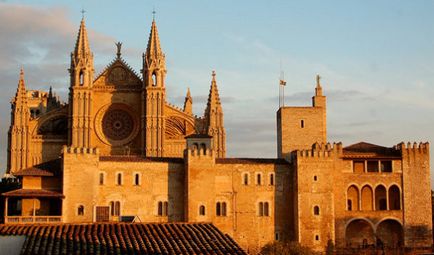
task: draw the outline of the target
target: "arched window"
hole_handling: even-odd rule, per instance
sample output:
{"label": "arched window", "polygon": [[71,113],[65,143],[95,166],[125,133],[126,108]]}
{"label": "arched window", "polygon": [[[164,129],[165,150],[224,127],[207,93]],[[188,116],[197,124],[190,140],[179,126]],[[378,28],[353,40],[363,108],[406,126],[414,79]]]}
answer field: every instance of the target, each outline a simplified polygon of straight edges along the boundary
{"label": "arched window", "polygon": [[387,210],[387,194],[385,187],[381,185],[380,185],[376,187],[375,192],[375,209],[378,210]]}
{"label": "arched window", "polygon": [[164,202],[163,203],[163,216],[168,216],[168,202],[166,201]]}
{"label": "arched window", "polygon": [[393,185],[389,188],[389,195],[388,193],[389,199],[389,209],[392,210],[399,210],[401,209],[400,198],[400,191],[398,187],[399,186]]}
{"label": "arched window", "polygon": [[223,216],[227,216],[227,209],[226,202],[222,202],[221,209],[221,215]]}
{"label": "arched window", "polygon": [[111,201],[110,204],[110,212],[111,216],[120,216],[120,202],[118,201]]}
{"label": "arched window", "polygon": [[157,84],[157,80],[156,75],[154,72],[152,75],[152,86],[156,86]]}
{"label": "arched window", "polygon": [[217,202],[216,207],[216,214],[217,216],[221,216],[221,203],[219,202]]}
{"label": "arched window", "polygon": [[114,215],[116,216],[120,216],[120,203],[121,202],[117,201],[115,203],[115,209],[114,213],[116,213]]}
{"label": "arched window", "polygon": [[264,216],[264,204],[263,202],[259,202],[258,207],[258,216]]}
{"label": "arched window", "polygon": [[264,202],[264,216],[269,216],[269,203],[268,202]]}
{"label": "arched window", "polygon": [[271,173],[269,176],[269,185],[273,186],[274,184],[274,173]]}
{"label": "arched window", "polygon": [[353,185],[349,187],[347,191],[347,209],[348,211],[359,210],[358,204],[359,202],[359,193],[358,188],[354,185]]}
{"label": "arched window", "polygon": [[118,185],[122,185],[122,180],[123,182],[122,177],[122,173],[118,173],[117,176],[116,184]]}
{"label": "arched window", "polygon": [[163,216],[163,202],[159,201],[158,204],[158,211],[157,212],[158,216]]}
{"label": "arched window", "polygon": [[248,185],[249,183],[249,177],[248,173],[244,173],[243,176],[243,185]]}
{"label": "arched window", "polygon": [[100,173],[99,176],[99,185],[104,185],[105,181],[104,178],[104,176],[105,178],[104,173]]}
{"label": "arched window", "polygon": [[216,205],[216,216],[226,216],[227,214],[226,209],[227,211],[226,206],[226,202],[217,202]]}
{"label": "arched window", "polygon": [[320,214],[320,210],[319,206],[314,206],[314,215],[319,215]]}
{"label": "arched window", "polygon": [[202,204],[199,208],[199,215],[201,216],[205,216],[206,214],[205,206],[203,205]]}
{"label": "arched window", "polygon": [[192,150],[199,150],[199,144],[197,143],[193,143],[192,148]]}
{"label": "arched window", "polygon": [[206,156],[206,151],[207,147],[206,149],[206,144],[202,143],[201,145],[201,149]]}
{"label": "arched window", "polygon": [[263,174],[259,173],[256,175],[256,185],[261,185],[262,179],[261,181],[262,177],[261,179],[262,175]]}
{"label": "arched window", "polygon": [[304,128],[304,120],[301,120],[300,125],[301,128]]}
{"label": "arched window", "polygon": [[84,76],[83,71],[80,71],[79,76],[79,80],[80,86],[83,86],[84,82]]}
{"label": "arched window", "polygon": [[134,176],[134,185],[140,185],[140,176],[137,172]]}
{"label": "arched window", "polygon": [[83,205],[79,205],[77,209],[77,215],[82,216],[84,215],[84,206]]}
{"label": "arched window", "polygon": [[364,210],[373,210],[373,192],[370,186],[366,185],[362,188],[361,201],[361,209]]}

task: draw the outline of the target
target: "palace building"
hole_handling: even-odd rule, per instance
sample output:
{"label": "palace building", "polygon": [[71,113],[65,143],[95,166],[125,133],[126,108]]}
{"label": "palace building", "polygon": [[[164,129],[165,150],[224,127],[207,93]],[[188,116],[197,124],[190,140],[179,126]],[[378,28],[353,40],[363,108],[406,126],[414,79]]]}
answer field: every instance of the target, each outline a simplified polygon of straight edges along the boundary
{"label": "palace building", "polygon": [[274,158],[226,158],[226,139],[223,110],[218,90],[216,73],[212,72],[208,101],[202,118],[192,114],[193,99],[187,90],[183,109],[166,102],[166,63],[154,19],[139,75],[122,59],[120,42],[114,59],[99,75],[95,75],[93,55],[83,19],[80,26],[74,50],[71,54],[69,98],[67,103],[60,102],[51,89],[47,92],[28,90],[22,69],[16,94],[11,103],[11,123],[9,132],[7,173],[19,178],[21,188],[1,194],[5,201],[5,225],[28,224],[98,224],[133,220],[144,224],[169,223],[207,224],[207,230],[215,228],[234,239],[246,252],[255,253],[266,244],[275,240],[296,241],[317,251],[324,251],[331,242],[338,249],[378,246],[389,248],[430,248],[432,244],[432,221],[429,148],[429,143],[401,143],[388,147],[362,142],[347,146],[327,141],[327,113],[326,97],[318,78],[313,94],[311,107],[280,107],[276,113],[278,155]]}

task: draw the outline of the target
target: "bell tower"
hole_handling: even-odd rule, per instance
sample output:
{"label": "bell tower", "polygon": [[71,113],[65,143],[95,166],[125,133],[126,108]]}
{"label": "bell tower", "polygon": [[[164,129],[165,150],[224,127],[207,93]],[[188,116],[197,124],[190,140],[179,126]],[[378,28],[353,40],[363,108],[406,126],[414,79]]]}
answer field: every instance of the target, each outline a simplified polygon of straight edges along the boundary
{"label": "bell tower", "polygon": [[92,128],[92,117],[91,113],[92,109],[92,88],[94,71],[93,54],[90,49],[88,39],[84,18],[82,18],[74,51],[71,53],[70,76],[69,109],[69,116],[68,127],[69,131],[68,138],[68,145],[75,147],[91,147],[91,143],[90,139]]}
{"label": "bell tower", "polygon": [[144,154],[148,157],[164,157],[164,141],[165,127],[164,108],[166,99],[165,84],[166,67],[165,62],[165,55],[162,51],[158,34],[156,23],[154,18],[152,24],[146,51],[143,55],[143,67],[142,71],[144,88],[143,93],[142,122],[142,148],[144,148]]}

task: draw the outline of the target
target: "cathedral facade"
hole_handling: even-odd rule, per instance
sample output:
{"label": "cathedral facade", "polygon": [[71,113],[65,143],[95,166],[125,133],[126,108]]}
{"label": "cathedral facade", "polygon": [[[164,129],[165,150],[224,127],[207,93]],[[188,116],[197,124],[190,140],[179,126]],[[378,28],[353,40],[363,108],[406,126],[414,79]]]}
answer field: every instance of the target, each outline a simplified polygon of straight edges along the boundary
{"label": "cathedral facade", "polygon": [[390,148],[362,142],[345,147],[340,143],[328,143],[327,138],[326,98],[318,78],[311,107],[280,107],[276,113],[278,154],[276,158],[226,158],[226,141],[222,107],[217,86],[216,73],[212,73],[210,91],[203,117],[196,117],[192,112],[192,98],[188,90],[183,109],[167,103],[165,89],[166,65],[155,22],[153,20],[146,51],[143,55],[143,65],[140,75],[130,68],[122,57],[120,44],[115,58],[99,75],[95,76],[92,53],[87,36],[85,23],[82,19],[74,51],[71,55],[69,99],[67,103],[61,103],[53,93],[27,90],[21,70],[17,92],[12,102],[11,125],[9,132],[8,161],[8,173],[21,179],[22,188],[2,194],[6,201],[5,224],[120,222],[125,221],[156,222],[210,222],[237,241],[245,250],[254,253],[266,244],[275,240],[296,241],[317,251],[324,251],[332,242],[338,248],[356,249],[379,245],[390,248],[406,247],[429,248],[432,244],[431,201],[429,143],[400,143]]}

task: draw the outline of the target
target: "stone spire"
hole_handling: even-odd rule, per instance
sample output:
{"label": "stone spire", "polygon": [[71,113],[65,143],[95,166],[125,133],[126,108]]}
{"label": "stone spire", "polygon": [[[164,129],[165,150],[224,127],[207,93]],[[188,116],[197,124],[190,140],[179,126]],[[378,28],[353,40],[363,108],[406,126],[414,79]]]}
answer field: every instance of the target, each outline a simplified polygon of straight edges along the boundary
{"label": "stone spire", "polygon": [[[149,85],[153,85],[159,87],[164,87],[164,77],[166,72],[165,59],[165,55],[162,50],[160,45],[160,41],[158,33],[157,26],[155,20],[153,20],[149,37],[146,51],[143,57],[143,70],[145,77],[147,72],[147,76],[145,82]],[[151,83],[152,81],[148,79],[150,78],[151,74],[157,76],[156,78],[161,80],[156,83],[158,84]],[[159,73],[155,72],[158,71]]]}
{"label": "stone spire", "polygon": [[184,107],[184,112],[190,114],[192,114],[192,105],[193,101],[191,95],[190,90],[188,87],[187,93],[185,98]]}
{"label": "stone spire", "polygon": [[205,117],[210,116],[212,109],[219,110],[217,111],[222,111],[220,99],[218,90],[217,85],[216,78],[216,74],[214,70],[212,73],[212,80],[210,88],[209,97],[208,96],[207,106],[205,112]]}
{"label": "stone spire", "polygon": [[223,112],[219,95],[216,79],[216,74],[214,70],[212,73],[212,78],[209,95],[206,108],[204,116],[205,126],[205,133],[213,137],[213,148],[216,153],[216,157],[221,158],[225,158],[225,138],[226,140],[224,125],[223,116]]}
{"label": "stone spire", "polygon": [[82,18],[75,46],[74,53],[73,53],[76,59],[80,58],[84,58],[89,57],[91,53],[88,40],[87,32],[85,24],[84,18]]}
{"label": "stone spire", "polygon": [[28,105],[23,69],[21,67],[16,96],[11,102],[12,114],[11,123],[8,135],[9,136],[8,143],[8,152],[7,173],[13,173],[29,166],[30,162],[29,157],[29,148],[28,146],[30,137],[29,128],[30,111]]}
{"label": "stone spire", "polygon": [[22,67],[21,66],[20,72],[20,76],[19,78],[17,90],[15,100],[20,99],[25,99],[27,98],[26,94],[26,90],[24,76],[24,71]]}

